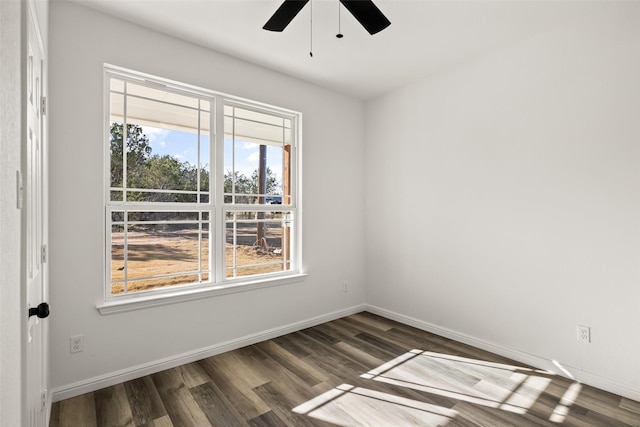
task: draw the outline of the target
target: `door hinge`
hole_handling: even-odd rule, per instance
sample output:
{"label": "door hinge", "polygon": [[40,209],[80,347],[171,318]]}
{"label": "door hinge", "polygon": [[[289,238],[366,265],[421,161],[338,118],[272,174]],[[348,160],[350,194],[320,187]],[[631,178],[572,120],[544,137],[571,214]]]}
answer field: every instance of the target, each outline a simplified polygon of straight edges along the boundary
{"label": "door hinge", "polygon": [[47,245],[45,244],[43,244],[41,248],[41,262],[46,264],[48,256],[47,249]]}
{"label": "door hinge", "polygon": [[23,207],[23,190],[24,192],[23,181],[22,176],[20,171],[16,171],[16,182],[17,198],[16,202],[17,206],[17,209],[22,209]]}
{"label": "door hinge", "polygon": [[42,96],[41,105],[41,111],[43,115],[46,115],[47,113],[47,98],[46,96]]}

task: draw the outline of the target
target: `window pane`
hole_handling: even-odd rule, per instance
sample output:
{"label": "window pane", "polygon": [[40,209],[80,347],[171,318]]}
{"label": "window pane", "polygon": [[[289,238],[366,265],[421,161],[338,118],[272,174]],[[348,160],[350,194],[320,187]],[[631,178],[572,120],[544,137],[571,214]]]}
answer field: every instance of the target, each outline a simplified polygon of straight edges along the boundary
{"label": "window pane", "polygon": [[[126,161],[127,165],[127,186],[131,189],[152,191],[135,191],[127,193],[127,201],[162,202],[197,202],[198,182],[198,173],[202,182],[206,185],[205,189],[208,190],[208,157],[209,153],[208,138],[199,145],[204,147],[206,157],[199,155],[207,161],[206,169],[198,170],[198,135],[192,133],[128,124]],[[121,178],[122,161],[118,161],[118,152],[112,147],[112,184]],[[111,128],[113,147],[121,147],[121,125],[115,122]]]}
{"label": "window pane", "polygon": [[[186,131],[192,131],[199,128],[198,113],[198,109],[187,108],[163,102],[127,96],[127,117],[129,123],[136,123],[147,126],[172,129]],[[206,128],[208,123],[201,125]]]}
{"label": "window pane", "polygon": [[160,100],[166,103],[193,108],[197,109],[199,99],[195,97],[178,94],[163,89],[159,89],[128,82],[127,83],[127,94],[133,96],[141,101],[145,99]]}
{"label": "window pane", "polygon": [[199,211],[129,211],[128,213],[127,220],[129,223],[142,222],[143,224],[151,222],[185,221],[198,221],[199,215]]}
{"label": "window pane", "polygon": [[270,145],[280,145],[284,144],[285,129],[281,126],[272,125],[272,124],[256,122],[239,118],[235,118],[233,122],[234,126],[233,131],[236,138],[240,140],[248,141]]}
{"label": "window pane", "polygon": [[[128,187],[131,191],[125,193],[113,192],[110,199],[114,201],[139,202],[209,202],[210,145],[211,101],[192,96],[175,93],[171,91],[112,78],[110,96],[111,188]],[[123,145],[123,128],[125,122],[126,126],[125,149]]]}
{"label": "window pane", "polygon": [[124,81],[119,79],[111,78],[110,83],[110,89],[111,91],[122,92],[124,91]]}
{"label": "window pane", "polygon": [[111,220],[114,224],[118,223],[118,225],[122,225],[124,221],[124,212],[122,211],[115,211],[111,213]]}
{"label": "window pane", "polygon": [[208,280],[211,271],[209,259],[209,212],[201,212],[193,211],[113,211],[110,216],[112,222],[111,269],[112,294],[141,291],[168,286],[197,283]]}
{"label": "window pane", "polygon": [[236,107],[225,107],[225,112],[230,114],[225,120],[224,168],[225,168],[224,202],[230,204],[291,204],[291,148],[290,143],[291,129],[284,126],[292,122],[279,116],[256,112]]}
{"label": "window pane", "polygon": [[160,288],[171,286],[198,283],[198,274],[184,274],[182,275],[176,275],[169,278],[152,278],[137,280],[129,280],[127,287],[129,292],[145,291]]}
{"label": "window pane", "polygon": [[122,293],[124,289],[123,283],[124,279],[124,229],[122,225],[113,225],[111,231],[111,261],[110,265],[111,273],[111,280],[113,284],[112,289],[112,293]]}
{"label": "window pane", "polygon": [[113,201],[122,201],[123,199],[123,192],[121,191],[110,191],[110,200]]}
{"label": "window pane", "polygon": [[147,127],[131,124],[128,127],[127,152],[127,184],[129,188],[175,190],[197,190],[196,175],[198,160],[198,134],[159,128]]}
{"label": "window pane", "polygon": [[[145,225],[129,225],[127,235],[127,279],[151,278],[161,275],[176,275],[188,272],[197,272],[199,268],[198,261],[198,224],[149,224]],[[165,278],[162,286],[188,282],[193,280],[186,281],[184,276]]]}
{"label": "window pane", "polygon": [[[210,265],[209,259],[210,251],[210,247],[209,230],[210,228],[208,223],[202,224],[201,245],[201,270],[211,270],[207,267]],[[209,276],[207,272],[202,273],[202,281],[209,281]]]}
{"label": "window pane", "polygon": [[[200,179],[200,185],[199,190],[201,191],[200,196],[200,203],[209,203],[210,179],[210,173],[211,169],[210,160],[210,137],[208,132],[205,131],[200,134],[200,163],[199,167]],[[210,115],[207,113],[202,113],[202,120],[210,121]]]}
{"label": "window pane", "polygon": [[226,216],[226,244],[225,255],[226,277],[228,278],[285,271],[290,268],[290,229],[291,224],[286,214],[281,212],[241,211],[236,212],[228,212]]}
{"label": "window pane", "polygon": [[[123,144],[122,133],[123,125],[119,122],[112,122],[110,125],[110,184],[111,188],[123,188]],[[121,195],[120,191],[116,193],[112,193],[112,200],[117,200],[117,194]]]}
{"label": "window pane", "polygon": [[127,191],[127,201],[132,202],[151,202],[158,203],[165,202],[188,203],[197,203],[197,192],[186,192],[156,191],[151,190],[149,191]]}

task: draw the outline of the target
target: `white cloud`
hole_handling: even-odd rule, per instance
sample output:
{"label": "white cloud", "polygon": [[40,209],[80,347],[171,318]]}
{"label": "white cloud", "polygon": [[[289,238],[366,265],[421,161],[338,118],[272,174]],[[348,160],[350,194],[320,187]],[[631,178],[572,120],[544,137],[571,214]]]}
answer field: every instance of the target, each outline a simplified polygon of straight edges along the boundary
{"label": "white cloud", "polygon": [[247,157],[247,161],[251,162],[252,163],[258,163],[259,161],[260,156],[259,151],[254,151]]}
{"label": "white cloud", "polygon": [[[153,143],[159,139],[163,139],[171,132],[167,129],[158,128],[147,126],[142,126],[143,132],[148,138],[150,142]],[[164,141],[159,143],[162,145]]]}

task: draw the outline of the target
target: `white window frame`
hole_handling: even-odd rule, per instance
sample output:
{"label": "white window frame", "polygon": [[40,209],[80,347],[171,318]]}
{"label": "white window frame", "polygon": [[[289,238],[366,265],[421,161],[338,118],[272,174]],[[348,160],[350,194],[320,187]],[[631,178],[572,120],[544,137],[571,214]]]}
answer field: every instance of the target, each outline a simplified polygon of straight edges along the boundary
{"label": "white window frame", "polygon": [[[301,131],[302,117],[301,113],[252,101],[107,64],[104,64],[104,126],[102,143],[104,156],[103,174],[104,180],[104,247],[103,277],[104,301],[96,307],[103,314],[108,314],[224,294],[251,290],[301,281],[305,275],[302,271],[302,216],[300,191],[301,187]],[[209,166],[209,203],[164,203],[111,201],[110,154],[110,80],[113,77],[137,84],[193,96],[210,99]],[[256,205],[224,205],[224,105],[230,105],[283,117],[291,120],[291,205],[276,208],[292,211],[291,252],[291,270],[229,279],[225,278],[225,213],[230,210],[256,210]],[[209,281],[201,283],[177,285],[117,295],[111,294],[111,211],[120,210],[124,207],[133,210],[209,211],[209,255],[213,274],[209,274]],[[123,133],[123,147],[126,147],[126,129]],[[261,210],[270,210],[269,206],[259,205]]]}

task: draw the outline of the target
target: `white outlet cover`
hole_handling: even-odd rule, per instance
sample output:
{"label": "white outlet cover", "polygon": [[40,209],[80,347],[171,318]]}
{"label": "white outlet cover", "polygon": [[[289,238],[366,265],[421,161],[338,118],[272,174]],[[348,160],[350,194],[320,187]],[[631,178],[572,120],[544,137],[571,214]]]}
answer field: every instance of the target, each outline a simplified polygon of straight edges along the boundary
{"label": "white outlet cover", "polygon": [[577,325],[577,337],[578,341],[583,341],[590,344],[591,340],[590,327],[582,325]]}

